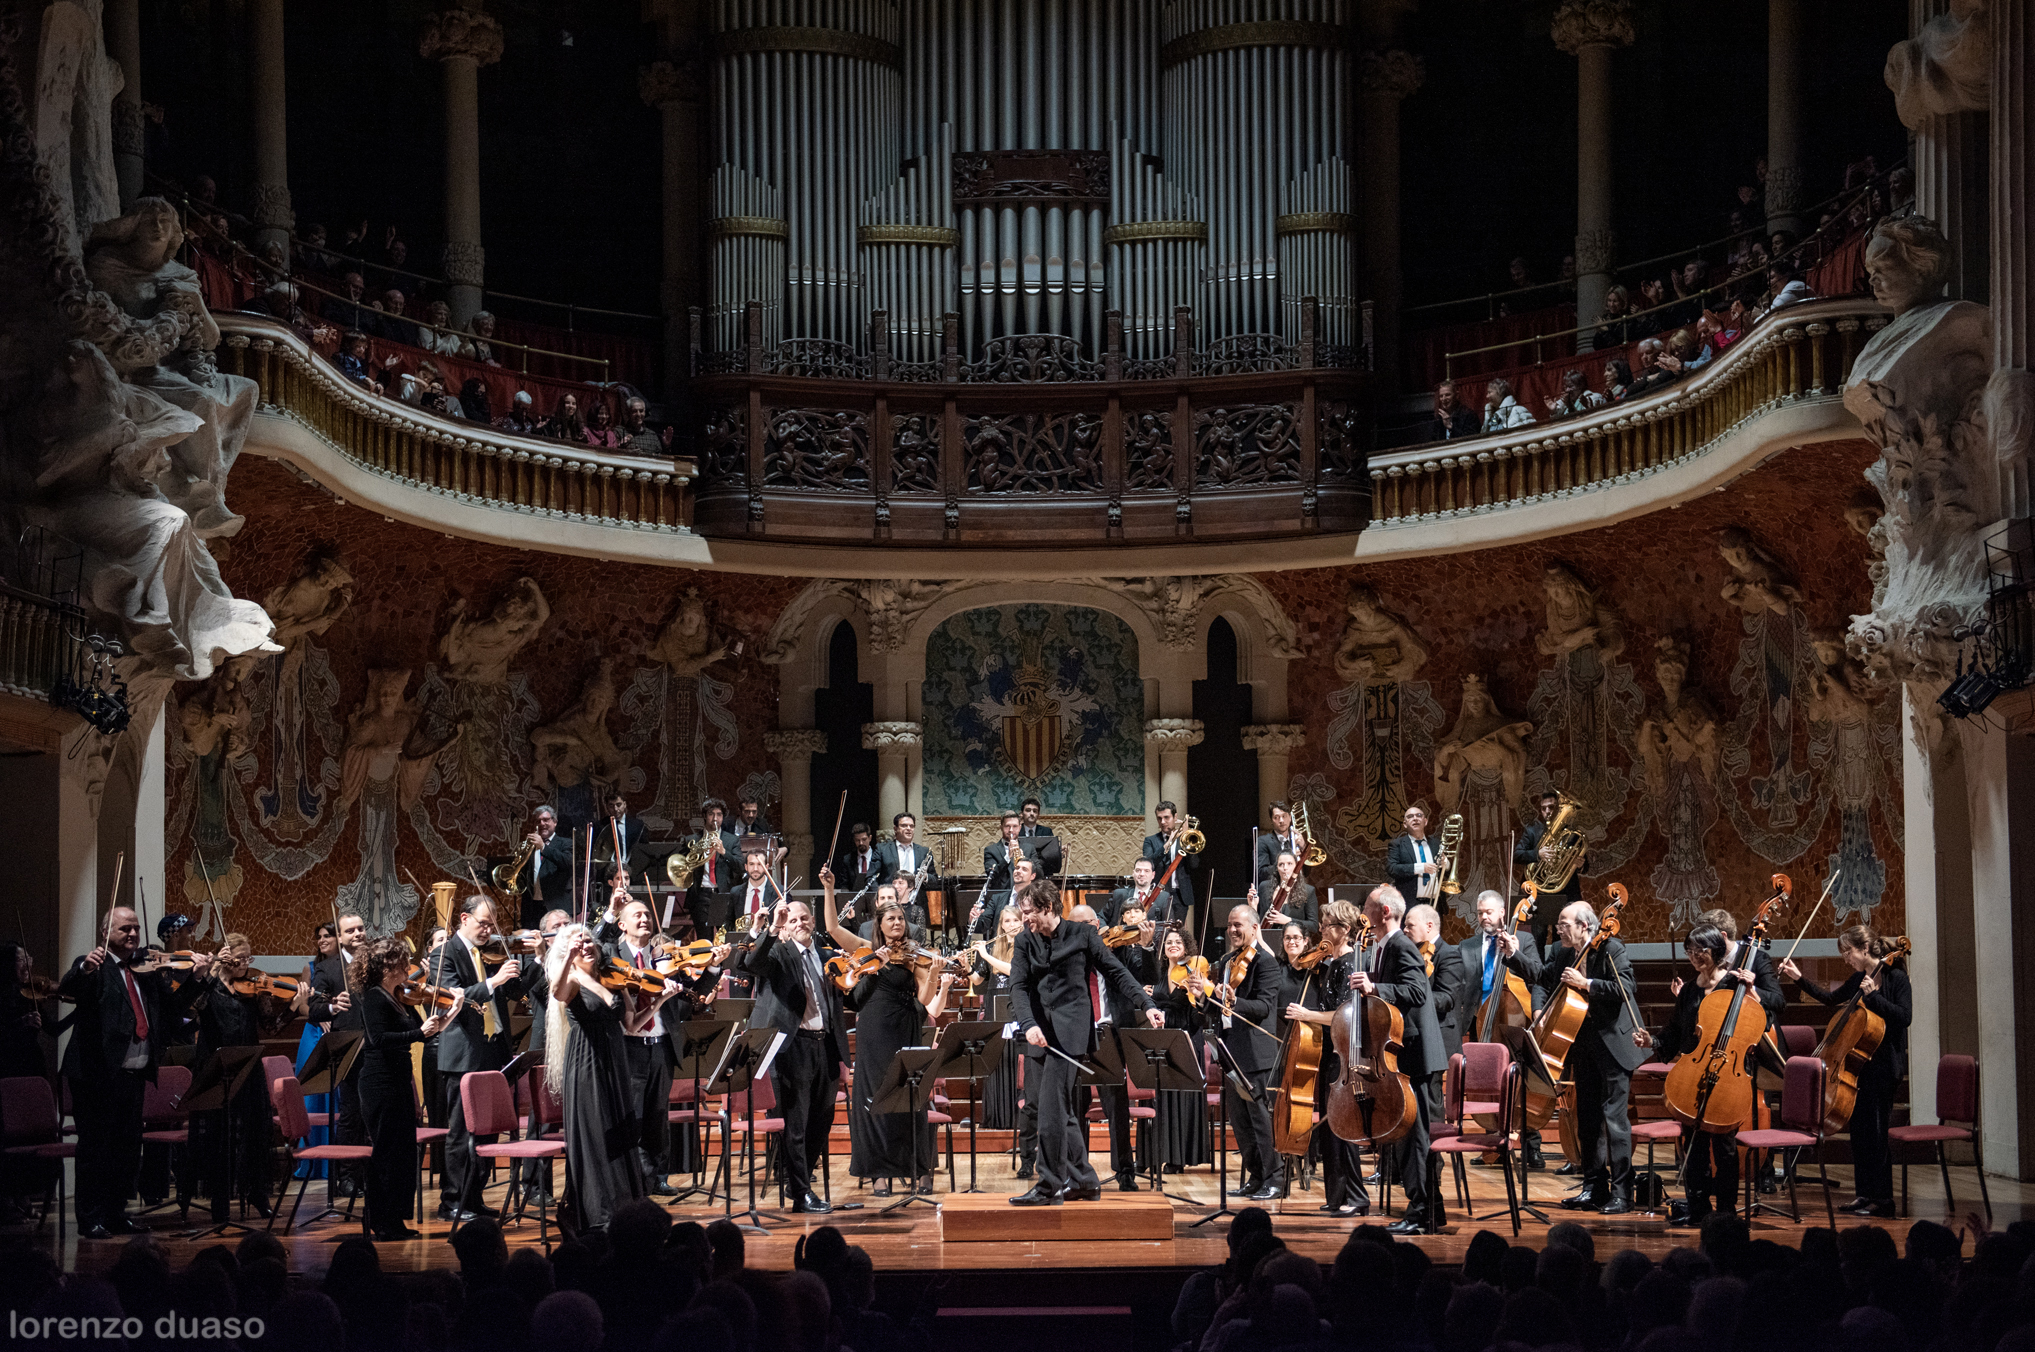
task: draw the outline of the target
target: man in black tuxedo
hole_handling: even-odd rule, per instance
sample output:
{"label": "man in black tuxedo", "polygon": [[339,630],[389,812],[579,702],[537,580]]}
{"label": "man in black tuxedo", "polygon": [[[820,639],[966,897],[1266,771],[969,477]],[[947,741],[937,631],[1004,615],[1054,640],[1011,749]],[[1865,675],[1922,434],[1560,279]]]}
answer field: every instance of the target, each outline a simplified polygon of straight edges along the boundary
{"label": "man in black tuxedo", "polygon": [[1405,1200],[1403,1219],[1387,1228],[1391,1233],[1406,1235],[1429,1233],[1438,1220],[1440,1204],[1438,1169],[1429,1149],[1431,1124],[1441,1112],[1440,1087],[1447,1060],[1431,987],[1418,946],[1402,929],[1407,903],[1397,889],[1388,885],[1373,889],[1365,903],[1365,914],[1381,939],[1355,973],[1355,987],[1362,994],[1380,998],[1400,1011],[1404,1025],[1403,1048],[1397,1063],[1416,1091],[1417,1113],[1413,1129],[1396,1145],[1395,1162]]}
{"label": "man in black tuxedo", "polygon": [[461,901],[455,929],[440,949],[426,955],[424,964],[430,984],[465,989],[465,1005],[438,1036],[437,1058],[445,1104],[445,1164],[441,1180],[440,1218],[464,1221],[479,1216],[499,1216],[483,1199],[488,1170],[475,1153],[475,1144],[492,1144],[493,1135],[475,1139],[466,1126],[460,1086],[464,1073],[501,1069],[511,1059],[510,1009],[521,988],[519,961],[513,957],[491,971],[482,963],[478,947],[495,933],[495,908],[491,899],[474,894]]}
{"label": "man in black tuxedo", "polygon": [[[639,1106],[643,1136],[634,1153],[649,1193],[660,1196],[676,1195],[667,1178],[672,1171],[668,1138],[669,1095],[672,1071],[682,1057],[683,1024],[693,1015],[695,993],[712,988],[721,974],[711,969],[696,979],[678,978],[684,988],[659,1008],[641,1034],[625,1034],[632,1102]],[[656,934],[655,916],[649,903],[638,897],[625,901],[611,921],[605,918],[594,934],[607,955],[636,968],[655,968],[657,957],[651,946]],[[623,991],[618,998],[637,1008],[637,997]]]}
{"label": "man in black tuxedo", "polygon": [[532,830],[524,837],[523,845],[536,851],[523,867],[517,881],[520,899],[519,924],[521,928],[536,928],[543,914],[552,908],[573,909],[574,886],[572,841],[569,834],[559,832],[557,815],[553,806],[538,807],[533,815]]}
{"label": "man in black tuxedo", "polygon": [[1315,889],[1301,877],[1299,858],[1288,850],[1281,850],[1275,858],[1275,876],[1271,887],[1255,884],[1251,894],[1252,906],[1261,914],[1261,928],[1282,931],[1288,923],[1299,923],[1312,934],[1318,925],[1319,907]]}
{"label": "man in black tuxedo", "polygon": [[[1155,809],[1155,820],[1159,829],[1144,838],[1140,857],[1152,861],[1155,877],[1165,878],[1176,857],[1180,861],[1160,889],[1172,896],[1177,918],[1184,917],[1196,898],[1197,876],[1200,865],[1198,854],[1182,853],[1173,838],[1180,822],[1177,806],[1170,801],[1162,801]],[[1162,918],[1155,911],[1154,919]]]}
{"label": "man in black tuxedo", "polygon": [[760,801],[753,797],[738,798],[738,814],[734,828],[738,835],[768,836],[775,833],[775,829],[761,812]]}
{"label": "man in black tuxedo", "polygon": [[[1560,802],[1559,794],[1550,791],[1539,794],[1534,800],[1539,819],[1520,835],[1514,850],[1514,864],[1523,877],[1526,870],[1544,862],[1544,856],[1552,853],[1553,845],[1545,843],[1547,831]],[[1581,877],[1588,867],[1587,852],[1583,862],[1560,890],[1539,892],[1536,912],[1529,925],[1536,943],[1543,952],[1547,951],[1551,932],[1560,913],[1570,904],[1581,899]]]}
{"label": "man in black tuxedo", "polygon": [[709,798],[701,806],[701,831],[696,840],[704,840],[708,847],[706,862],[688,887],[686,907],[693,919],[696,932],[703,936],[727,921],[728,899],[737,886],[744,870],[736,833],[725,828],[726,805],[718,798]]}
{"label": "man in black tuxedo", "polygon": [[834,871],[841,887],[847,896],[852,897],[861,892],[876,872],[876,846],[870,826],[865,822],[855,822],[851,828],[851,844],[834,864]]}
{"label": "man in black tuxedo", "polygon": [[1295,828],[1290,805],[1284,801],[1274,801],[1268,806],[1273,829],[1269,833],[1261,832],[1257,840],[1257,854],[1254,881],[1263,896],[1268,896],[1279,879],[1277,860],[1280,853],[1291,853],[1296,861],[1304,860],[1308,842]]}
{"label": "man in black tuxedo", "polygon": [[1443,1065],[1459,1052],[1477,1008],[1475,992],[1459,946],[1441,943],[1441,918],[1435,908],[1424,903],[1408,909],[1403,927],[1422,954],[1444,1050]]}
{"label": "man in black tuxedo", "polygon": [[1141,857],[1133,866],[1131,885],[1113,890],[1106,904],[1103,920],[1110,925],[1117,924],[1126,909],[1134,908],[1145,912],[1148,919],[1153,919],[1152,909],[1158,898],[1154,884],[1154,872],[1151,860]]}
{"label": "man in black tuxedo", "polygon": [[755,1003],[749,1026],[774,1029],[786,1035],[770,1071],[779,1115],[785,1124],[779,1140],[783,1188],[792,1196],[794,1212],[827,1213],[833,1209],[812,1188],[811,1160],[824,1149],[833,1120],[835,1093],[842,1066],[849,1061],[849,1045],[839,989],[824,975],[824,956],[815,942],[813,913],[803,900],[778,901],[772,910],[769,928],[735,964],[752,979]]}
{"label": "man in black tuxedo", "polygon": [[[1227,953],[1211,966],[1210,979],[1218,986],[1225,986],[1234,961],[1242,954],[1248,957],[1242,981],[1231,988],[1226,1013],[1213,1006],[1205,1017],[1220,1021],[1220,1039],[1255,1096],[1247,1103],[1225,1079],[1229,1118],[1243,1160],[1245,1196],[1252,1201],[1269,1201],[1287,1196],[1284,1158],[1276,1150],[1268,1085],[1280,1059],[1281,1043],[1271,1034],[1280,1011],[1282,975],[1278,960],[1260,944],[1257,912],[1247,904],[1233,907],[1226,922]],[[1189,978],[1190,993],[1204,984],[1198,976]]]}
{"label": "man in black tuxedo", "polygon": [[1439,895],[1441,866],[1435,842],[1426,838],[1427,814],[1418,804],[1407,808],[1403,817],[1405,832],[1389,841],[1386,868],[1392,885],[1409,905],[1422,901],[1433,902]]}
{"label": "man in black tuxedo", "polygon": [[1565,987],[1585,996],[1588,1008],[1582,1028],[1569,1053],[1566,1068],[1576,1085],[1578,1146],[1586,1183],[1580,1193],[1562,1203],[1565,1208],[1619,1215],[1631,1211],[1632,1147],[1628,1108],[1631,1073],[1647,1060],[1647,1052],[1635,1043],[1626,995],[1634,989],[1629,957],[1619,939],[1608,937],[1591,952],[1580,971],[1574,961],[1588,946],[1598,930],[1598,915],[1588,903],[1577,901],[1563,909],[1556,924],[1559,943],[1548,952],[1534,979],[1549,1000]]}
{"label": "man in black tuxedo", "polygon": [[1697,915],[1696,924],[1709,924],[1718,928],[1729,943],[1725,956],[1719,963],[1720,969],[1728,971],[1749,970],[1755,975],[1754,993],[1766,1012],[1770,1026],[1776,1025],[1788,1002],[1777,971],[1769,955],[1764,949],[1740,940],[1737,922],[1728,910],[1717,908]]}
{"label": "man in black tuxedo", "polygon": [[[1122,1081],[1112,1084],[1099,1084],[1092,1087],[1096,1100],[1100,1103],[1109,1132],[1111,1166],[1120,1192],[1138,1192],[1137,1166],[1132,1139],[1128,1091]],[[1110,950],[1140,988],[1152,985],[1150,951],[1133,945]],[[1108,1036],[1110,1030],[1124,1023],[1109,984],[1098,982],[1096,992],[1099,1006],[1095,1018],[1099,1038]],[[1099,916],[1086,904],[1072,907],[1066,918],[1101,928]]]}
{"label": "man in black tuxedo", "polygon": [[1005,813],[1001,819],[999,839],[983,849],[983,872],[988,884],[988,904],[998,910],[1007,902],[1014,885],[1011,874],[1014,865],[1021,859],[1036,860],[1036,852],[1020,841],[1021,819],[1018,813]]}
{"label": "man in black tuxedo", "polygon": [[[1463,1040],[1482,1041],[1482,1029],[1475,1024],[1477,1011],[1509,971],[1527,983],[1529,1004],[1536,1012],[1544,1002],[1544,994],[1533,981],[1540,968],[1540,950],[1530,932],[1510,933],[1508,904],[1498,891],[1486,889],[1476,901],[1477,928],[1456,946],[1464,967],[1468,1005],[1461,1018]],[[1526,1130],[1522,1142],[1528,1169],[1543,1169],[1541,1133],[1536,1129]]]}
{"label": "man in black tuxedo", "polygon": [[641,856],[641,847],[647,835],[647,829],[641,819],[629,811],[626,800],[619,790],[611,789],[605,793],[601,817],[593,823],[592,851],[596,874],[604,863],[611,866],[617,861],[616,846],[620,843],[620,860],[636,877],[643,874],[645,861]]}
{"label": "man in black tuxedo", "polygon": [[1015,896],[1026,931],[1014,943],[1010,983],[1012,1014],[1030,1048],[1039,1050],[1039,1058],[1026,1064],[1026,1094],[1038,1107],[1038,1181],[1032,1189],[1009,1200],[1015,1205],[1058,1205],[1065,1200],[1100,1200],[1100,1183],[1087,1158],[1085,1117],[1077,1108],[1076,1080],[1080,1072],[1068,1058],[1080,1059],[1094,1052],[1098,1016],[1110,1008],[1118,1022],[1161,1026],[1163,1018],[1131,975],[1103,943],[1095,925],[1061,918],[1059,893],[1050,881],[1038,880],[1019,889]]}
{"label": "man in black tuxedo", "polygon": [[971,906],[966,932],[971,938],[992,939],[997,933],[1002,910],[1009,905],[1016,891],[1039,876],[1034,862],[1029,857],[1020,857],[1011,866],[1011,888],[1000,897],[992,891],[979,906]]}
{"label": "man in black tuxedo", "polygon": [[1024,842],[1024,853],[1036,861],[1039,876],[1053,878],[1061,872],[1063,861],[1063,846],[1053,831],[1040,822],[1041,805],[1036,798],[1028,797],[1021,802],[1019,839]]}
{"label": "man in black tuxedo", "polygon": [[[353,1006],[346,973],[352,962],[360,958],[367,938],[364,916],[350,908],[337,914],[336,951],[328,958],[320,956],[313,965],[305,1014],[310,1022],[328,1025],[328,1031],[360,1030],[363,1026],[360,1011]],[[362,1058],[357,1056],[349,1075],[336,1086],[333,1138],[337,1144],[365,1144],[367,1139],[357,1092],[357,1077]],[[358,1191],[356,1173],[346,1165],[334,1162],[336,1194],[349,1197]]]}
{"label": "man in black tuxedo", "polygon": [[60,1067],[70,1086],[77,1131],[75,1204],[80,1238],[98,1240],[146,1232],[125,1216],[125,1203],[135,1188],[142,1156],[143,1110],[147,1086],[155,1081],[170,1026],[209,984],[210,954],[197,955],[192,975],[175,988],[165,973],[132,970],[140,950],[141,926],[135,910],[116,906],[107,913],[100,945],[76,960],[59,984],[59,995],[75,1004],[71,1034]]}
{"label": "man in black tuxedo", "polygon": [[893,818],[893,838],[877,845],[876,856],[880,865],[879,878],[885,879],[903,875],[907,882],[900,889],[900,900],[920,868],[926,869],[926,880],[912,903],[923,907],[925,892],[939,890],[940,875],[931,850],[915,841],[916,819],[911,813],[900,813]]}

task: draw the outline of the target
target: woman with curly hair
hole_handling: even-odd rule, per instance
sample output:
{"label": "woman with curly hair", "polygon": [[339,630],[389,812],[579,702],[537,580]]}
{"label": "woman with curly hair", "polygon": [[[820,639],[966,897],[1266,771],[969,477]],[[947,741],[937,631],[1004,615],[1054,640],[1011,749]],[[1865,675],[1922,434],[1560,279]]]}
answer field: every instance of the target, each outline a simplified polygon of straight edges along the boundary
{"label": "woman with curly hair", "polygon": [[359,1061],[357,1084],[362,1116],[373,1152],[365,1174],[366,1220],[375,1239],[389,1241],[417,1238],[420,1232],[410,1227],[418,1116],[409,1047],[441,1032],[463,1003],[463,991],[449,1009],[420,1022],[417,1011],[398,996],[409,970],[410,953],[398,936],[375,940],[348,973],[355,1004],[361,1008],[365,1050]]}

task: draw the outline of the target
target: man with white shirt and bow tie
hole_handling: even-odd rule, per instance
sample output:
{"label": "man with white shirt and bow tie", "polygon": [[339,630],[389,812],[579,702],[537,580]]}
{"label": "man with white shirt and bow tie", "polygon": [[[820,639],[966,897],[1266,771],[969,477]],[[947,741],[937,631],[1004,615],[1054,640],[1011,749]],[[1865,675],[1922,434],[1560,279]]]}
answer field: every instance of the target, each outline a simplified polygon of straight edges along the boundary
{"label": "man with white shirt and bow tie", "polygon": [[[939,890],[939,872],[931,850],[915,840],[916,820],[912,813],[898,813],[893,819],[893,838],[876,846],[879,884],[884,879],[903,878],[898,891],[901,899],[912,893],[907,906],[911,922],[926,925],[927,892]],[[916,876],[921,868],[926,869],[926,881],[914,888]]]}
{"label": "man with white shirt and bow tie", "polygon": [[520,893],[519,921],[522,928],[537,928],[543,913],[553,908],[573,909],[573,851],[571,837],[558,831],[558,818],[555,808],[545,804],[533,812],[531,831],[524,837],[523,846],[534,851],[518,878]]}
{"label": "man with white shirt and bow tie", "polygon": [[696,932],[704,936],[714,927],[728,920],[727,903],[742,877],[743,863],[737,852],[738,836],[725,828],[726,806],[720,798],[709,798],[701,804],[701,831],[697,839],[706,842],[707,859],[687,890],[686,909],[693,919]]}
{"label": "man with white shirt and bow tie", "polygon": [[1305,861],[1308,844],[1306,837],[1297,831],[1290,805],[1284,801],[1274,801],[1268,807],[1272,828],[1270,833],[1261,833],[1258,838],[1255,882],[1262,896],[1269,897],[1279,883],[1278,857],[1282,853],[1291,853],[1297,861]]}

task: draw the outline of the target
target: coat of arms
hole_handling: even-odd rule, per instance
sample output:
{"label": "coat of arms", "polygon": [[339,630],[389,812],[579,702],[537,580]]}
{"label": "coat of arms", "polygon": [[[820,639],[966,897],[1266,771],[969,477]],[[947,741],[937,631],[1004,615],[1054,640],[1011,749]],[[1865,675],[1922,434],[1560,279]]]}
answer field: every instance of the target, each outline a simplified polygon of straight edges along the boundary
{"label": "coat of arms", "polygon": [[1014,684],[1001,697],[985,696],[974,706],[992,726],[1000,726],[1001,736],[995,753],[1006,771],[1025,784],[1036,784],[1064,767],[1079,745],[1084,715],[1096,707],[1091,697],[1071,687],[1042,660],[1039,644],[1029,644],[1014,668]]}

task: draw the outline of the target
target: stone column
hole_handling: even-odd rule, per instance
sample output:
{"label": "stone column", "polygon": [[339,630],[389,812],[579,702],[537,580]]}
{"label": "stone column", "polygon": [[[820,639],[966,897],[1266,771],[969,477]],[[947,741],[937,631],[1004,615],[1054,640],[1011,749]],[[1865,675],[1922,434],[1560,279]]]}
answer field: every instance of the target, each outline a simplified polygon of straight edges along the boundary
{"label": "stone column", "polygon": [[1575,248],[1578,275],[1577,312],[1578,324],[1592,324],[1601,319],[1604,298],[1610,286],[1615,243],[1613,212],[1611,65],[1614,49],[1631,44],[1635,36],[1630,0],[1563,0],[1550,28],[1555,45],[1578,59],[1578,194]]}
{"label": "stone column", "polygon": [[1183,817],[1190,811],[1187,794],[1187,756],[1189,749],[1201,743],[1205,735],[1203,721],[1191,718],[1157,718],[1147,720],[1144,726],[1145,745],[1157,753],[1159,761],[1158,799],[1174,801]]}
{"label": "stone column", "polygon": [[250,93],[255,180],[253,206],[256,252],[275,242],[282,243],[287,255],[288,240],[295,224],[288,184],[284,25],[284,0],[250,0],[248,8],[251,88]]}
{"label": "stone column", "polygon": [[878,830],[888,830],[890,822],[898,814],[909,810],[913,764],[922,741],[922,725],[916,722],[887,721],[865,724],[862,728],[862,748],[878,752]]}
{"label": "stone column", "polygon": [[445,245],[443,266],[453,327],[464,329],[483,304],[484,252],[481,240],[477,85],[479,68],[499,62],[503,49],[503,33],[498,21],[476,8],[448,8],[428,20],[419,46],[422,56],[442,63],[445,112]]}
{"label": "stone column", "polygon": [[1306,744],[1305,725],[1281,723],[1244,726],[1241,730],[1241,742],[1245,749],[1256,751],[1258,758],[1258,801],[1261,805],[1287,798],[1289,755]]}
{"label": "stone column", "polygon": [[1804,225],[1799,213],[1805,194],[1801,147],[1801,27],[1800,0],[1769,0],[1767,146],[1767,178],[1765,188],[1766,232],[1786,231],[1799,237]]}
{"label": "stone column", "polygon": [[661,309],[665,319],[665,397],[670,398],[689,376],[690,308],[704,305],[701,240],[704,67],[687,32],[674,21],[667,21],[666,28],[681,35],[666,37],[666,57],[641,69],[638,88],[645,103],[659,110],[662,121],[662,207],[663,241]]}
{"label": "stone column", "polygon": [[[1993,410],[2023,409],[2021,419],[1992,418],[1996,424],[2017,420],[2025,430],[2025,411],[2035,406],[2032,371],[2035,366],[2035,249],[2031,249],[2028,224],[2035,209],[2035,101],[2035,53],[2035,0],[1991,0],[1992,33],[1991,130],[1990,296],[1995,370],[1988,388]],[[2029,445],[2024,441],[2014,449],[2001,445],[2001,516],[2014,521],[2035,515],[2030,490]]]}
{"label": "stone column", "polygon": [[1399,103],[1419,88],[1425,75],[1421,60],[1404,50],[1388,49],[1364,51],[1357,59],[1360,129],[1357,172],[1362,194],[1362,224],[1361,295],[1372,302],[1374,366],[1385,392],[1396,389],[1400,378],[1399,347],[1402,293],[1400,202],[1401,153],[1399,119]]}
{"label": "stone column", "polygon": [[[792,862],[811,859],[814,847],[811,816],[810,781],[811,758],[828,750],[826,733],[816,729],[786,729],[767,732],[764,737],[764,747],[780,764],[780,825]],[[800,870],[809,878],[816,874],[809,868]]]}
{"label": "stone column", "polygon": [[141,102],[141,72],[138,0],[108,0],[102,15],[108,55],[122,70],[123,84],[111,107],[111,138],[121,209],[126,212],[136,198],[145,195],[144,164],[144,129]]}

